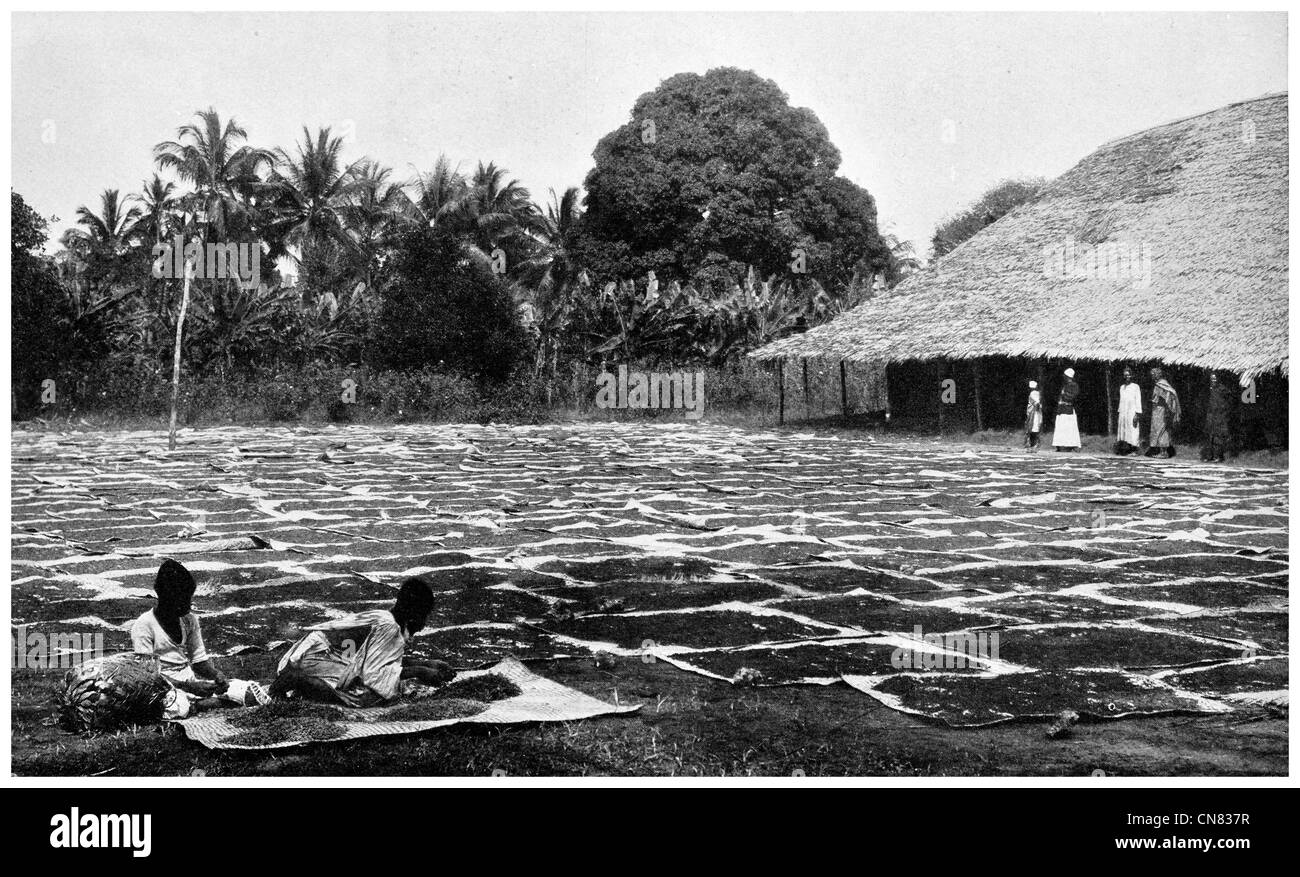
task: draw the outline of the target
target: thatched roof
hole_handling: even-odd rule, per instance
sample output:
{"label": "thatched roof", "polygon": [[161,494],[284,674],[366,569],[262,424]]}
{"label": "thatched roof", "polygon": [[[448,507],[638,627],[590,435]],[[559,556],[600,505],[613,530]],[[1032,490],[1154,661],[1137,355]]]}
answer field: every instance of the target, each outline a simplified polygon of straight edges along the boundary
{"label": "thatched roof", "polygon": [[[1012,211],[926,270],[904,281],[887,296],[875,298],[808,333],[773,342],[750,355],[762,359],[785,357],[885,361],[970,358],[993,355],[1109,360],[1152,360],[1230,370],[1252,376],[1278,367],[1287,372],[1288,196],[1287,94],[1242,102],[1107,143],[1048,186],[1038,200]],[[1088,251],[1100,259],[1100,268],[1089,267]]]}

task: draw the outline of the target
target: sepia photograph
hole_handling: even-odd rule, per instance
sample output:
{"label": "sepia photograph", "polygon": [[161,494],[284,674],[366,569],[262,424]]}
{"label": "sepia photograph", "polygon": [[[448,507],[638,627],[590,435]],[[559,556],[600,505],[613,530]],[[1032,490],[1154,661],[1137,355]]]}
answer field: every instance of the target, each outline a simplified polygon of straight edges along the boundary
{"label": "sepia photograph", "polygon": [[[817,785],[835,778],[895,785],[1015,778],[1101,786],[1192,778],[1289,779],[1289,24],[1285,11],[366,11],[13,11],[10,25],[9,779],[55,784],[394,778],[481,783]],[[93,815],[63,810],[36,840],[55,848],[114,844]]]}

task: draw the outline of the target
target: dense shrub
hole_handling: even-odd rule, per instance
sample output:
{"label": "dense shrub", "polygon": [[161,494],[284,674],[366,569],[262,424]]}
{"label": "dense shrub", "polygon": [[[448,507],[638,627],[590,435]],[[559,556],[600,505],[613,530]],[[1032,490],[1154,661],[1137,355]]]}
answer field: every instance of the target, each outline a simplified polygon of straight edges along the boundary
{"label": "dense shrub", "polygon": [[390,369],[405,371],[444,364],[476,377],[500,383],[528,353],[528,337],[521,326],[510,291],[459,240],[433,229],[421,228],[403,235],[381,286],[382,302],[367,359]]}

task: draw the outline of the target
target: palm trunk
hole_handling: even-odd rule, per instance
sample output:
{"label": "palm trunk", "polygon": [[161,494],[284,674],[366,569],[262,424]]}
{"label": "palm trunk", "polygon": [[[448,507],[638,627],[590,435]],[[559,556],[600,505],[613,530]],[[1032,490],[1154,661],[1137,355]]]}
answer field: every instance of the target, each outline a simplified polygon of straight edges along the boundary
{"label": "palm trunk", "polygon": [[173,362],[172,391],[168,447],[170,452],[176,449],[176,432],[182,345],[183,327],[190,296],[191,281],[193,274],[193,266],[189,263],[185,262],[182,298],[176,328]]}

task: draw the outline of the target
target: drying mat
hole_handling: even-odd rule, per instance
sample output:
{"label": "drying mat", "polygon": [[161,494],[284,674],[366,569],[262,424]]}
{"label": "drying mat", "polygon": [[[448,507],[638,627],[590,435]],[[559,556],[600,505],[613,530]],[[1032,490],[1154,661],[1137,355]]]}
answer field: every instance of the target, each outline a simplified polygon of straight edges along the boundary
{"label": "drying mat", "polygon": [[345,711],[359,720],[337,722],[345,729],[343,734],[327,741],[291,740],[256,746],[243,746],[223,743],[222,739],[237,733],[240,729],[230,725],[220,712],[179,721],[188,737],[212,749],[270,749],[301,745],[312,742],[331,742],[377,736],[410,734],[460,723],[511,724],[515,723],[571,721],[606,715],[628,713],[639,709],[639,705],[615,706],[534,674],[513,658],[508,658],[489,669],[458,674],[457,681],[494,672],[514,682],[522,690],[520,695],[491,703],[487,710],[467,717],[428,721],[382,721],[384,715],[390,708],[374,708]]}
{"label": "drying mat", "polygon": [[1062,710],[1071,709],[1094,720],[1174,714],[1233,712],[1231,707],[1197,694],[1179,689],[1151,677],[1110,669],[1072,669],[1063,671],[957,675],[941,673],[902,673],[891,676],[843,676],[844,682],[896,710],[942,721],[953,727],[978,727],[1013,721],[1039,721],[1051,719]]}

